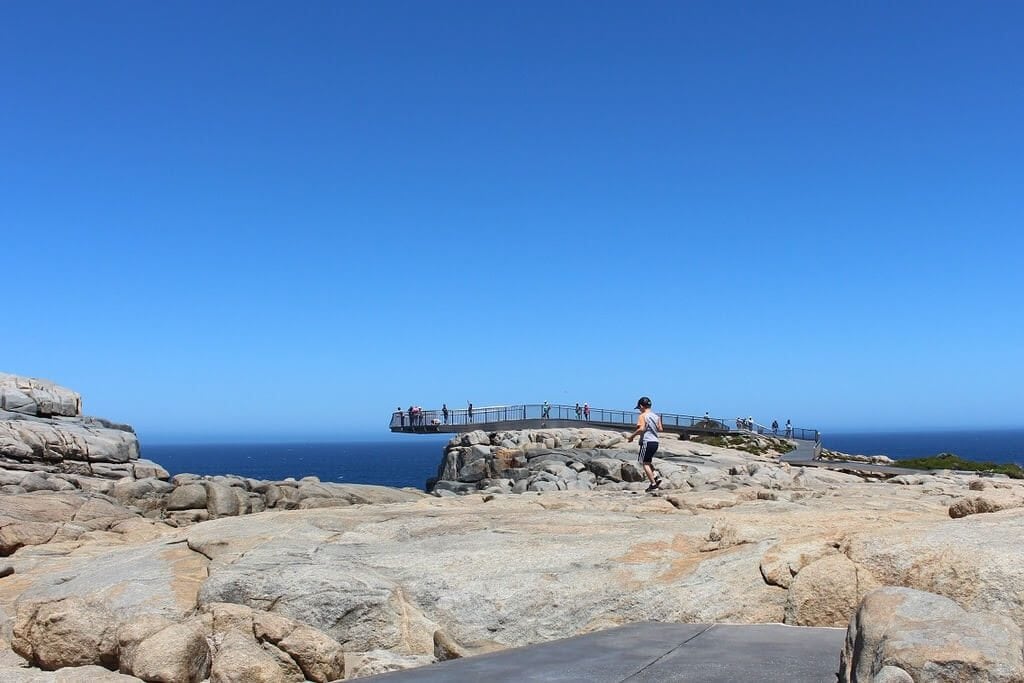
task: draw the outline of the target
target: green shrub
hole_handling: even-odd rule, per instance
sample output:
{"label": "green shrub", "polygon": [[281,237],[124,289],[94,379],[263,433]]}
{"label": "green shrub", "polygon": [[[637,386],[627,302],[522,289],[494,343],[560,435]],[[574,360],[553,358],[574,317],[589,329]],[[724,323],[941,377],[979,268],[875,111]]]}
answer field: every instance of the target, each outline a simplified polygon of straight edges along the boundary
{"label": "green shrub", "polygon": [[725,437],[720,436],[692,435],[690,440],[695,442],[718,447],[730,447],[730,444]]}
{"label": "green shrub", "polygon": [[896,465],[913,469],[931,470],[944,469],[996,473],[1003,474],[1015,479],[1024,479],[1024,468],[1016,464],[998,464],[990,462],[981,462],[962,459],[954,453],[941,453],[934,456],[897,461]]}

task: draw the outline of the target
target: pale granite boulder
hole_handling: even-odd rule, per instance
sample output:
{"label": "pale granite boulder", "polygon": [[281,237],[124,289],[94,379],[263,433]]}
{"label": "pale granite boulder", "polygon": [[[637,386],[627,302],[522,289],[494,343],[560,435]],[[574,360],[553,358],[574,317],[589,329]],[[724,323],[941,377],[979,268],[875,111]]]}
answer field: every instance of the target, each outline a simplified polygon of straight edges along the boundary
{"label": "pale granite boulder", "polygon": [[873,683],[878,680],[901,680],[903,671],[913,681],[1014,683],[1024,680],[1024,641],[1019,625],[1004,615],[968,612],[953,601],[938,595],[906,588],[887,587],[868,593],[850,621],[840,667],[840,683]]}
{"label": "pale granite boulder", "polygon": [[80,395],[48,380],[23,377],[0,372],[0,410],[35,416],[52,416],[56,415],[72,417],[81,415],[82,400]]}
{"label": "pale granite boulder", "polygon": [[210,653],[206,632],[200,619],[193,618],[180,623],[172,623],[150,635],[133,647],[129,659],[122,650],[120,658],[120,670],[147,681],[180,681],[184,683],[197,683],[207,678],[210,668]]}
{"label": "pale granite boulder", "polygon": [[843,627],[848,623],[849,618],[865,594],[880,585],[866,570],[858,567],[844,555],[830,554],[803,567],[797,574],[789,588],[787,599],[785,623],[803,626]]}
{"label": "pale granite boulder", "polygon": [[67,597],[62,599],[36,604],[28,604],[19,609],[13,631],[12,648],[22,657],[43,669],[51,670],[66,667],[93,665],[116,668],[118,659],[116,624],[113,613],[101,602],[84,600],[77,597]]}
{"label": "pale granite boulder", "polygon": [[287,678],[276,659],[250,637],[240,632],[235,631],[226,633],[218,639],[210,677],[211,683],[281,683],[285,681],[294,681],[300,683],[304,678]]}

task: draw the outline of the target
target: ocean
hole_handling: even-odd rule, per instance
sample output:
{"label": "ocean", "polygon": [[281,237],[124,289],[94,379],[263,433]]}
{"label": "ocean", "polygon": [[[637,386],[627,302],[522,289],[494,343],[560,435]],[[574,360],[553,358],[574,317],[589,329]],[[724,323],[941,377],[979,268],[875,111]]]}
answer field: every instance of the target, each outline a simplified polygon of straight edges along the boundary
{"label": "ocean", "polygon": [[367,484],[424,489],[427,478],[435,476],[443,454],[444,446],[451,437],[416,435],[403,440],[342,442],[336,443],[300,443],[149,445],[142,443],[142,457],[160,463],[170,474],[189,473],[205,475],[234,474],[261,480],[279,480],[291,477],[315,476],[326,482]]}
{"label": "ocean", "polygon": [[[448,436],[410,435],[403,439],[325,443],[142,445],[142,456],[160,464],[172,474],[187,473],[210,475],[233,474],[264,480],[278,480],[290,477],[316,476],[326,482],[372,484],[423,489],[428,478],[436,474]],[[852,454],[884,454],[897,459],[934,455],[941,452],[952,452],[967,459],[1003,463],[1024,463],[1024,429],[1011,430],[979,431],[860,433],[823,434],[824,447]]]}
{"label": "ocean", "polygon": [[846,453],[871,455],[884,454],[896,459],[906,459],[929,456],[945,452],[953,453],[969,460],[1002,463],[1024,463],[1024,429],[998,430],[854,433],[822,433],[823,447]]}

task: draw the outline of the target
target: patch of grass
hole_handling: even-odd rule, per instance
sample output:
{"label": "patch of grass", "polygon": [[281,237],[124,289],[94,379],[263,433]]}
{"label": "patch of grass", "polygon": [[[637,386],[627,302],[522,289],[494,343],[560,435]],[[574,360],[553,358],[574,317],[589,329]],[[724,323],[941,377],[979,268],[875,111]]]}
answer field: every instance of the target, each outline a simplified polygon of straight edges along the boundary
{"label": "patch of grass", "polygon": [[895,465],[908,468],[929,470],[936,469],[948,469],[968,471],[986,472],[1004,474],[1011,478],[1018,479],[1024,479],[1024,468],[1015,464],[998,464],[990,462],[980,462],[963,459],[952,453],[941,453],[934,456],[897,461]]}
{"label": "patch of grass", "polygon": [[784,439],[772,438],[761,440],[743,435],[693,435],[690,440],[699,443],[742,451],[757,455],[765,455],[771,453],[787,453],[796,447]]}
{"label": "patch of grass", "polygon": [[729,448],[730,444],[725,437],[716,435],[712,436],[695,435],[690,437],[690,440],[698,443],[720,447]]}
{"label": "patch of grass", "polygon": [[783,439],[772,439],[772,448],[777,452],[781,454],[789,452],[796,449],[796,446],[790,442]]}

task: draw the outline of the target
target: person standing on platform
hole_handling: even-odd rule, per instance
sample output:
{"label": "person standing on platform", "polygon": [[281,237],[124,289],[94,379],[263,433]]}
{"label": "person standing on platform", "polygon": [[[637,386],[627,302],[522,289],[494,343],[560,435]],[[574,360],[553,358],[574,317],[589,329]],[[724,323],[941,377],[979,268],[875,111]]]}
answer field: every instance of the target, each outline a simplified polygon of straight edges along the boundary
{"label": "person standing on platform", "polygon": [[545,400],[542,406],[542,419],[548,419],[550,414],[550,404]]}
{"label": "person standing on platform", "polygon": [[471,422],[473,421],[473,406],[472,402],[467,402],[467,411],[468,421]]}
{"label": "person standing on platform", "polygon": [[637,428],[628,438],[629,443],[638,436],[640,437],[640,447],[638,455],[638,462],[642,464],[644,471],[651,483],[646,492],[652,492],[660,487],[661,479],[655,475],[652,460],[659,447],[659,431],[663,430],[661,418],[651,410],[652,403],[650,398],[643,396],[637,402],[636,409],[642,411],[638,418]]}
{"label": "person standing on platform", "polygon": [[788,418],[786,422],[785,429],[786,437],[791,438],[793,434],[793,430],[792,427],[791,422]]}
{"label": "person standing on platform", "polygon": [[582,410],[581,405],[577,402],[575,405],[575,412],[577,420],[581,419],[582,414]]}
{"label": "person standing on platform", "polygon": [[588,403],[584,403],[583,408],[584,420],[589,421],[590,419],[590,408]]}
{"label": "person standing on platform", "polygon": [[773,421],[771,426],[773,435],[777,435],[778,433],[778,428],[779,426],[777,420],[772,419],[774,420]]}
{"label": "person standing on platform", "polygon": [[449,416],[449,411],[447,407],[446,402],[442,408],[443,422],[446,426],[448,424]]}

